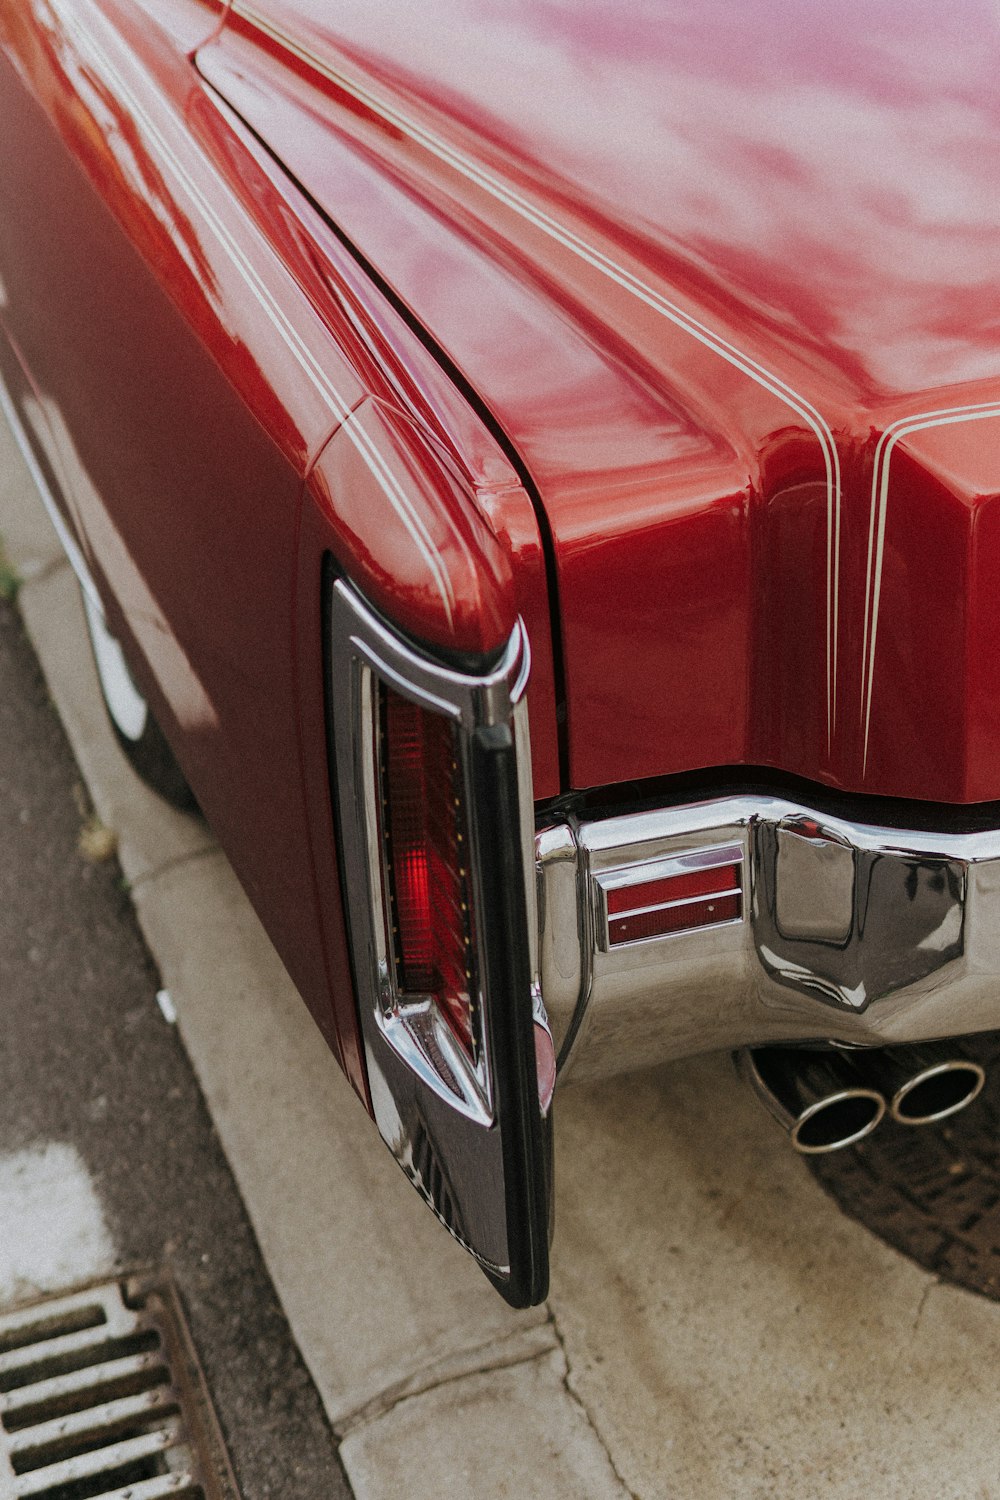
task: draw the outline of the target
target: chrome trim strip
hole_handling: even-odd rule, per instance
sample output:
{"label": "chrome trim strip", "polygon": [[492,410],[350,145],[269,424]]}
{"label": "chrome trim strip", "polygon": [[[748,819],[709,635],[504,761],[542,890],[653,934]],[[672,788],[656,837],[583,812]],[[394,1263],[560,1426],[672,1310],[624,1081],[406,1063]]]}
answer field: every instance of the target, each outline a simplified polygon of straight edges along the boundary
{"label": "chrome trim strip", "polygon": [[[544,828],[536,839],[541,920],[542,985],[555,1033],[563,1037],[559,1077],[585,1079],[618,1073],[704,1051],[799,1041],[881,1046],[1000,1028],[1000,830],[956,834],[887,828],[830,815],[780,797],[736,796],[595,821]],[[602,947],[603,887],[626,873],[634,884],[671,861],[723,845],[739,850],[742,868],[743,919]],[[575,873],[576,913],[569,909],[566,877]],[[580,944],[574,960],[566,954],[572,940]]]}
{"label": "chrome trim strip", "polygon": [[619,920],[692,905],[700,905],[711,901],[736,895],[743,896],[742,887],[737,886],[726,889],[714,890],[694,896],[682,898],[619,912],[609,913],[609,920]]}
{"label": "chrome trim strip", "polygon": [[567,825],[560,824],[540,831],[533,841],[536,858],[535,888],[538,929],[537,947],[540,990],[544,997],[556,1051],[561,1054],[578,999],[588,989],[584,960],[588,948],[585,923],[585,909],[578,899],[579,851],[571,830]]}
{"label": "chrome trim strip", "polygon": [[701,871],[708,871],[742,861],[742,844],[729,843],[709,847],[653,863],[645,862],[611,874],[598,875],[599,883],[606,892],[672,878],[676,876]]}
{"label": "chrome trim strip", "polygon": [[37,459],[19,412],[2,376],[0,376],[0,408],[7,421],[24,462],[35,485],[63,551],[87,600],[103,622],[104,609],[82,552],[62,515],[51,488]]}

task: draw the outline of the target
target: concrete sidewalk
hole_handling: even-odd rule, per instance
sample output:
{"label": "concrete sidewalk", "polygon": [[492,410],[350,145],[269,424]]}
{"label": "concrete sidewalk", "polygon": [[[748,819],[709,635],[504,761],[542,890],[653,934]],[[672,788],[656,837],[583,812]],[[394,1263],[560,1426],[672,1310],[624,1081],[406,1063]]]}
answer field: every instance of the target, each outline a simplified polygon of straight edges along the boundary
{"label": "concrete sidewalk", "polygon": [[21,610],[102,821],[115,830],[143,931],[179,1014],[179,1024],[285,1310],[341,1444],[342,1460],[360,1500],[436,1500],[443,1494],[579,1500],[609,1497],[885,1497],[1000,1497],[1000,1456],[995,1437],[1000,1307],[939,1283],[840,1215],[736,1080],[726,1059],[709,1058],[614,1083],[568,1089],[557,1099],[557,1224],[550,1303],[529,1315],[509,1312],[409,1189],[322,1043],[227,865],[200,823],[172,812],[134,780],[104,720],[73,580],[5,430],[0,437],[0,533],[21,576]]}

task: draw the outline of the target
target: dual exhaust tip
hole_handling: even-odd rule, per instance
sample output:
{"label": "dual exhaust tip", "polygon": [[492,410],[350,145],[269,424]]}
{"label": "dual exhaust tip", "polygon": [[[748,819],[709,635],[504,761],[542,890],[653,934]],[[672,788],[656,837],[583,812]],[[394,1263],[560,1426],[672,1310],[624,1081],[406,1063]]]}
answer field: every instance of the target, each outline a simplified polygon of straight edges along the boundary
{"label": "dual exhaust tip", "polygon": [[977,1062],[955,1053],[954,1046],[942,1045],[875,1049],[832,1047],[828,1050],[773,1047],[744,1049],[735,1056],[738,1070],[771,1114],[787,1132],[795,1149],[804,1155],[821,1154],[853,1145],[874,1131],[888,1111],[898,1123],[911,1126],[935,1124],[966,1108],[978,1095],[985,1084],[985,1072]]}

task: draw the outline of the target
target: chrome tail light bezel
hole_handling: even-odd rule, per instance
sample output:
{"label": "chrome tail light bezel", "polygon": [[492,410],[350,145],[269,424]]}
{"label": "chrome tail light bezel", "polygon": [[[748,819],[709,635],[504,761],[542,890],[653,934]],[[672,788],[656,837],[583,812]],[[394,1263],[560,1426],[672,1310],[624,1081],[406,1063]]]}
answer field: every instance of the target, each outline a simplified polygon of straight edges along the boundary
{"label": "chrome tail light bezel", "polygon": [[[545,1025],[538,971],[530,760],[525,692],[530,660],[526,635],[519,621],[500,655],[480,673],[460,671],[420,650],[395,631],[331,567],[324,586],[332,786],[349,945],[373,1111],[382,1138],[430,1207],[515,1306],[538,1302],[546,1292],[550,1182],[546,1114],[539,1105],[534,1029]],[[394,960],[380,803],[379,696],[382,685],[454,724],[465,810],[477,951],[476,1036],[470,1056],[432,998],[400,994]]]}

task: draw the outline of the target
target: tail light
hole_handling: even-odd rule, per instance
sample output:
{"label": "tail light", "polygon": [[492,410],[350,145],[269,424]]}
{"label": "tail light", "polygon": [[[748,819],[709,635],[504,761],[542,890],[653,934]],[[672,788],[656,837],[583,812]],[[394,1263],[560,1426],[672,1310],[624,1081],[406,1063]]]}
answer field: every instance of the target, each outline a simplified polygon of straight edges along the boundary
{"label": "tail light", "polygon": [[390,942],[398,994],[405,1001],[430,996],[471,1059],[476,1062],[480,1051],[472,889],[464,788],[457,727],[447,716],[431,712],[384,685],[380,688],[379,737],[380,805],[387,910],[391,927]]}
{"label": "tail light", "polygon": [[421,1196],[513,1305],[529,1305],[546,1295],[550,1191],[548,1110],[555,1070],[552,1041],[540,995],[534,898],[533,817],[525,692],[529,657],[523,627],[518,623],[498,658],[484,660],[480,674],[456,670],[415,649],[377,617],[344,580],[328,577],[328,678],[333,776],[349,942],[373,1114],[383,1139]]}

